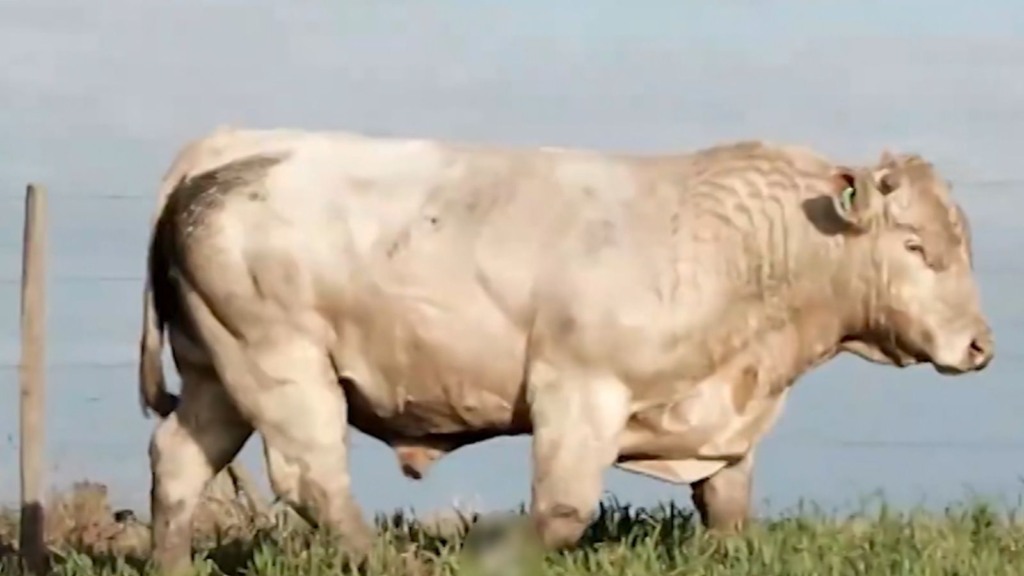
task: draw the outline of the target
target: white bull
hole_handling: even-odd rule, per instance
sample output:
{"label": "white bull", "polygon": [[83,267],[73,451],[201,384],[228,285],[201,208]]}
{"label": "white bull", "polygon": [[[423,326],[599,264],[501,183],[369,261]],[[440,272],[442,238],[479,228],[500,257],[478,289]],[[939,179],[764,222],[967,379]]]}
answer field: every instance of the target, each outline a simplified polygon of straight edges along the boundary
{"label": "white bull", "polygon": [[[350,492],[346,438],[349,424],[397,449],[407,476],[420,477],[434,459],[461,446],[503,435],[533,435],[532,517],[545,544],[556,548],[577,541],[600,499],[602,471],[611,465],[694,487],[694,501],[709,527],[738,528],[747,516],[754,448],[776,420],[790,385],[804,372],[846,349],[876,362],[902,366],[926,360],[947,374],[983,369],[995,351],[973,276],[968,222],[933,166],[918,156],[884,153],[875,166],[840,166],[806,148],[745,141],[676,155],[632,156],[563,149],[513,149],[323,132],[221,129],[185,147],[163,180],[149,249],[139,387],[144,406],[165,416],[150,440],[154,558],[164,569],[182,568],[189,558],[192,513],[206,483],[234,457],[255,429],[262,435],[273,491],[316,524],[336,530],[344,546],[358,558],[373,536]],[[160,359],[165,327],[182,382],[180,401],[165,388]]]}

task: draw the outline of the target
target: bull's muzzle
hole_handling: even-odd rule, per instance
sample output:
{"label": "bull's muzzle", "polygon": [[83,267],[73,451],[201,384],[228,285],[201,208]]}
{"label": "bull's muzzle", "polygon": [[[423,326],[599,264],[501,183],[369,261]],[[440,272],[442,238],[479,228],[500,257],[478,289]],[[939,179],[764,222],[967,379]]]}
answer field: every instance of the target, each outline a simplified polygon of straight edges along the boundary
{"label": "bull's muzzle", "polygon": [[932,358],[932,362],[938,372],[948,375],[955,375],[984,370],[994,357],[994,338],[991,328],[985,323],[978,323],[971,333],[960,333],[959,337],[955,336],[950,337],[948,343],[955,347],[945,349],[946,355],[942,354],[943,350],[940,346],[936,351],[938,354]]}

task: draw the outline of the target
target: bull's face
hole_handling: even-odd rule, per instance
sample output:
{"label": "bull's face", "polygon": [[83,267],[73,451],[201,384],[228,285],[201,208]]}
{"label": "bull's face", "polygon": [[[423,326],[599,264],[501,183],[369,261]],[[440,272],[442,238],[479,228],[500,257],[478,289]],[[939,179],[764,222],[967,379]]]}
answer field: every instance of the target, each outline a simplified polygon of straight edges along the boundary
{"label": "bull's face", "polygon": [[859,170],[841,169],[838,175],[845,186],[836,198],[836,210],[849,224],[849,247],[859,252],[857,294],[865,300],[866,330],[857,340],[846,344],[845,348],[871,360],[906,366],[908,358],[930,362],[942,373],[960,373],[984,369],[994,356],[994,342],[991,330],[980,309],[979,292],[972,268],[969,225],[964,214],[950,197],[948,186],[928,163],[916,156],[897,157],[886,153],[876,168]]}

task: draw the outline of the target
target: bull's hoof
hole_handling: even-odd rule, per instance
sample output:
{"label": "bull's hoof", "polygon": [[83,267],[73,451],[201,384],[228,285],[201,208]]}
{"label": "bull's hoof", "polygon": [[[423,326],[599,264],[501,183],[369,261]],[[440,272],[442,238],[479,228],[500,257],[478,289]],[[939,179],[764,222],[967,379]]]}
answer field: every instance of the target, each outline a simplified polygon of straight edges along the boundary
{"label": "bull's hoof", "polygon": [[591,521],[590,516],[571,506],[563,504],[558,504],[535,516],[535,525],[541,541],[544,547],[550,550],[558,550],[571,547],[577,544]]}

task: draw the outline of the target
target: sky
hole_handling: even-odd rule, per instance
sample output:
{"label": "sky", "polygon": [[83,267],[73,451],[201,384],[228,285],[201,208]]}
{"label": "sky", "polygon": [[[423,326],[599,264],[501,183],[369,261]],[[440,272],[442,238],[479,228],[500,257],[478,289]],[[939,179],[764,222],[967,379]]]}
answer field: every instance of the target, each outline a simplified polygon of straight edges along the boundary
{"label": "sky", "polygon": [[[1024,131],[1024,35],[1024,4],[1011,2],[865,1],[845,4],[778,1],[612,3],[551,1],[309,2],[163,0],[148,2],[0,1],[0,367],[0,481],[0,503],[17,500],[17,426],[18,299],[24,186],[29,180],[45,183],[50,194],[47,432],[48,484],[57,489],[84,478],[108,483],[115,504],[145,510],[149,484],[146,445],[155,421],[143,418],[137,405],[136,368],[146,233],[160,178],[180,146],[220,125],[320,129],[533,146],[576,146],[612,151],[657,152],[687,150],[732,139],[759,138],[810,145],[846,162],[871,162],[886,148],[923,153],[947,175],[973,224],[978,280],[997,338],[997,357],[985,372],[951,379],[925,366],[899,370],[843,356],[800,379],[781,419],[759,450],[755,489],[759,510],[776,512],[807,498],[831,508],[854,506],[879,489],[900,505],[938,505],[977,494],[1013,504],[1019,496],[1024,463],[1024,384],[1019,377],[1024,315],[1024,232],[1015,225],[1024,206],[1017,172]],[[529,497],[529,439],[497,440],[461,450],[441,461],[421,483],[402,478],[392,453],[375,441],[356,434],[352,452],[354,492],[368,510],[435,509],[458,501],[486,509],[513,507]],[[606,475],[608,494],[639,505],[689,497],[689,490],[612,470]],[[241,458],[263,477],[260,443],[253,439]]]}

